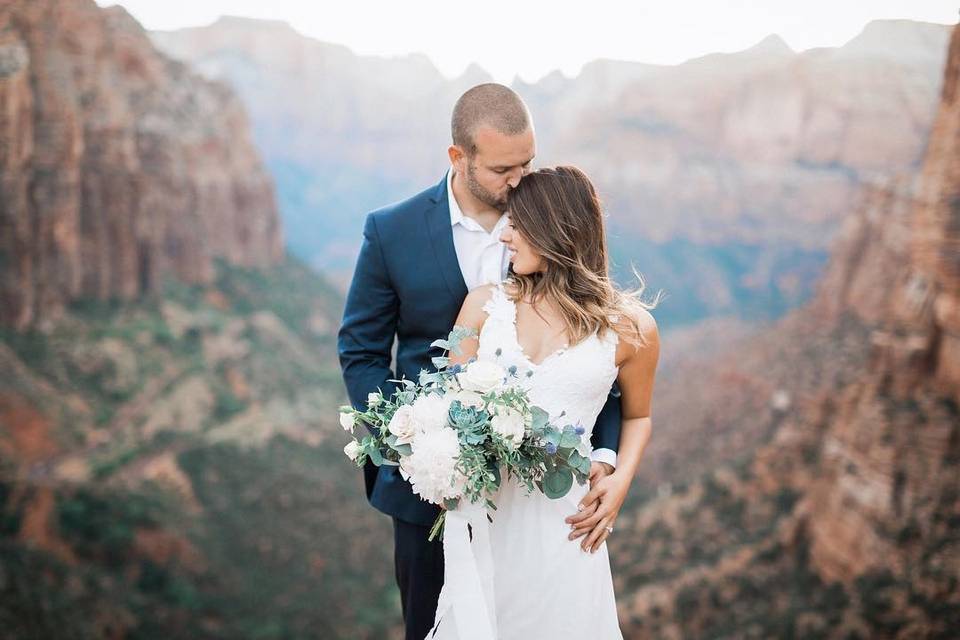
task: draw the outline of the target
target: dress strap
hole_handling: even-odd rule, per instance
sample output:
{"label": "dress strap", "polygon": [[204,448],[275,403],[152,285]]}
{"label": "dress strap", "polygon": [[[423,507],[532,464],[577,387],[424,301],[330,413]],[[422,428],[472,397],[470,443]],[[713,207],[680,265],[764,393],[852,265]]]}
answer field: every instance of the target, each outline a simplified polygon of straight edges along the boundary
{"label": "dress strap", "polygon": [[[619,333],[613,328],[607,330],[604,340],[607,344],[612,346],[615,350],[619,343]],[[619,314],[609,314],[608,319],[615,325],[618,323],[620,318]]]}
{"label": "dress strap", "polygon": [[483,310],[487,313],[489,317],[499,320],[513,322],[514,305],[503,286],[503,282],[498,282],[493,288],[491,292],[491,296],[483,306]]}

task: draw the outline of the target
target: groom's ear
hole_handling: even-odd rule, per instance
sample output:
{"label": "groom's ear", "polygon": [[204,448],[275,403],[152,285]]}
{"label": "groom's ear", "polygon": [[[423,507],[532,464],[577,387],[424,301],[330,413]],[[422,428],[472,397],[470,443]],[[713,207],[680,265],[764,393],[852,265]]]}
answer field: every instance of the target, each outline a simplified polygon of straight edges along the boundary
{"label": "groom's ear", "polygon": [[461,165],[467,160],[466,152],[458,145],[453,144],[448,149],[448,155],[451,163],[458,171],[462,171],[463,167]]}

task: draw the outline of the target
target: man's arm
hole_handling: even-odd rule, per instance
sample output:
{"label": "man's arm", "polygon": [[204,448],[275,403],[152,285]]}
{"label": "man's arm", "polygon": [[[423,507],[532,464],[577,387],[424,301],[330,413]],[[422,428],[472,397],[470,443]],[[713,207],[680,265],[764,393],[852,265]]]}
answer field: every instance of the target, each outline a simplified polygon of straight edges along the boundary
{"label": "man's arm", "polygon": [[387,381],[396,377],[391,368],[391,352],[398,320],[399,300],[388,275],[374,216],[370,213],[365,220],[362,244],[347,297],[342,323],[338,333],[338,353],[345,384],[352,406],[361,411],[366,409],[368,394],[380,388],[388,397],[397,385]]}
{"label": "man's arm", "polygon": [[591,437],[591,442],[593,449],[591,460],[597,462],[604,462],[616,468],[617,464],[617,457],[622,419],[622,413],[619,387],[615,382],[605,404],[597,418]]}

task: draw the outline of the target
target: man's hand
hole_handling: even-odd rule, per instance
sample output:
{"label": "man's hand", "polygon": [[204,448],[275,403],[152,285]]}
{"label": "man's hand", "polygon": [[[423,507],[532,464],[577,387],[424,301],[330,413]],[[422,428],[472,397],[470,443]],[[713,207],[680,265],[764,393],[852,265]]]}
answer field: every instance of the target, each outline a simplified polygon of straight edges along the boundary
{"label": "man's hand", "polygon": [[581,502],[583,510],[576,514],[565,519],[570,524],[572,530],[568,538],[572,540],[587,535],[586,539],[581,544],[581,548],[585,551],[595,552],[609,535],[608,526],[612,527],[624,502],[632,480],[624,474],[615,472],[609,475],[605,474],[591,482],[591,488]]}
{"label": "man's hand", "polygon": [[593,461],[591,465],[589,477],[590,483],[590,487],[593,488],[594,482],[604,476],[612,474],[616,469],[608,463]]}

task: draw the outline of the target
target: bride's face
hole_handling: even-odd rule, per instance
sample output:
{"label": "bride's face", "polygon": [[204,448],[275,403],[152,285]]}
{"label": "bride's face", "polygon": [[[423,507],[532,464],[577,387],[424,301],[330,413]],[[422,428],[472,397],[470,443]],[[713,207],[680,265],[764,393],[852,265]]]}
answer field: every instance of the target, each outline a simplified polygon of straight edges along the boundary
{"label": "bride's face", "polygon": [[514,272],[521,275],[526,275],[545,270],[546,262],[543,258],[514,227],[508,217],[508,221],[501,233],[500,240],[507,246]]}

